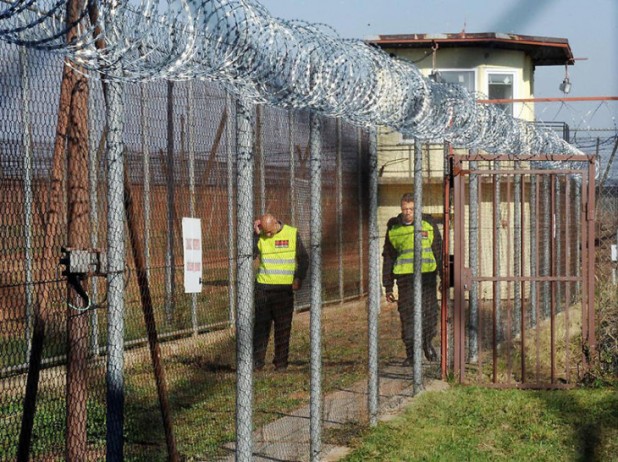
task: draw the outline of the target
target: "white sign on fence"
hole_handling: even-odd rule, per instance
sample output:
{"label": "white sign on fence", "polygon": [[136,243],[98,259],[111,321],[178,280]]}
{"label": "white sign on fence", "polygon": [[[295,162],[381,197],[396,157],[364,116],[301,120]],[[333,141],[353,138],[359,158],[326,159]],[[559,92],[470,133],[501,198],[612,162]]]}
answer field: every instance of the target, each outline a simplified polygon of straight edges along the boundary
{"label": "white sign on fence", "polygon": [[201,219],[183,217],[182,222],[183,245],[184,253],[184,283],[185,293],[200,293],[202,290],[202,248]]}
{"label": "white sign on fence", "polygon": [[614,244],[614,245],[611,246],[611,259],[613,262],[617,262],[618,260],[618,246]]}

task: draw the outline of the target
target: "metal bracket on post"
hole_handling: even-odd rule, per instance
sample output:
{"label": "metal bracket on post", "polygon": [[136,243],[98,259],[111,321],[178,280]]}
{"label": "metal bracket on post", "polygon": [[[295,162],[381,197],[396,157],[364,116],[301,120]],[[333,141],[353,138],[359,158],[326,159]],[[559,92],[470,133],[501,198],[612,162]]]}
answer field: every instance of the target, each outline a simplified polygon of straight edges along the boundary
{"label": "metal bracket on post", "polygon": [[67,281],[84,301],[85,306],[90,306],[90,301],[89,296],[82,286],[82,282],[89,276],[106,276],[107,272],[107,262],[106,253],[98,249],[82,249],[62,247],[61,250],[62,254],[59,263],[65,267],[62,275],[67,277]]}
{"label": "metal bracket on post", "polygon": [[62,247],[61,249],[62,255],[60,260],[60,264],[66,267],[62,274],[65,276],[75,275],[80,276],[107,276],[107,260],[105,252],[98,249],[82,249]]}

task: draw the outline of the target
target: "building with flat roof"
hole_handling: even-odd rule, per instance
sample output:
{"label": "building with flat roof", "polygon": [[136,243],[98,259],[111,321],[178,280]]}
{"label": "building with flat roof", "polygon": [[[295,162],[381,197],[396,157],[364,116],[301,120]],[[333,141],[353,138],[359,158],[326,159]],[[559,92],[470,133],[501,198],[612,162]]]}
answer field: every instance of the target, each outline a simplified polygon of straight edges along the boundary
{"label": "building with flat roof", "polygon": [[[575,61],[567,39],[560,38],[499,33],[462,33],[381,35],[366,39],[366,43],[380,48],[391,55],[412,62],[424,76],[436,78],[440,81],[462,85],[469,91],[490,100],[534,99],[534,77],[537,66],[564,66],[573,65]],[[379,200],[379,221],[384,223],[399,211],[399,199],[404,192],[411,191],[413,179],[413,140],[397,132],[382,127],[378,136]],[[423,144],[424,212],[441,216],[442,210],[442,188],[444,160],[443,146],[434,144]],[[510,116],[534,122],[534,104],[517,102],[499,104]]]}

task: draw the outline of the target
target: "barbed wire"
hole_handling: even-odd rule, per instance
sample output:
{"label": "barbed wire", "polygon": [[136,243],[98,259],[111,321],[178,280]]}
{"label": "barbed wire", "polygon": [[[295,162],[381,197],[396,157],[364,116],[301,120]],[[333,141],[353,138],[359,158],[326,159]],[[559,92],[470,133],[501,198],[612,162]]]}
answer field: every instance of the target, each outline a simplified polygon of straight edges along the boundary
{"label": "barbed wire", "polygon": [[[70,0],[15,0],[0,12],[0,39],[24,46],[66,53],[76,67],[92,71],[101,78],[126,81],[207,79],[217,81],[242,98],[285,108],[309,108],[327,116],[343,117],[357,124],[367,126],[383,125],[423,141],[448,141],[458,147],[483,150],[489,153],[519,154],[583,154],[577,148],[564,141],[554,132],[508,115],[495,105],[478,103],[479,95],[454,84],[439,83],[425,77],[411,62],[396,58],[362,41],[340,38],[336,32],[324,25],[275,18],[256,0],[144,0],[140,2],[84,0],[79,4],[79,24],[66,24],[63,12]],[[73,27],[80,31],[70,43],[66,43],[65,35]],[[105,39],[105,47],[97,47],[96,40]]]}

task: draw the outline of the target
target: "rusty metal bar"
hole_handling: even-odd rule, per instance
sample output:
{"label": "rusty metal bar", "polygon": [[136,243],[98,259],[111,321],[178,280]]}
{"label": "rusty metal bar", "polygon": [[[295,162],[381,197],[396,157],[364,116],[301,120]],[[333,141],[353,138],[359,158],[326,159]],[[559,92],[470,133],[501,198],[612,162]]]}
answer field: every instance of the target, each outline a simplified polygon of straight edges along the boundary
{"label": "rusty metal bar", "polygon": [[449,156],[449,145],[445,143],[444,150],[444,174],[443,185],[444,189],[443,204],[443,245],[442,252],[443,278],[441,286],[441,358],[440,362],[441,374],[442,379],[446,381],[447,375],[447,365],[448,343],[447,327],[448,301],[450,278],[450,206],[451,208],[450,200],[452,176],[452,170],[451,166],[452,160]]}
{"label": "rusty metal bar", "polygon": [[[513,307],[510,302],[511,300],[511,292],[512,286],[511,281],[506,281],[507,298],[506,311],[507,322],[506,343],[507,367],[507,383],[510,383],[512,374],[512,351],[513,325],[513,313],[512,315]],[[507,226],[506,231],[507,250],[506,255],[506,276],[510,278],[511,272],[511,255],[513,250],[511,243],[511,204],[512,200],[511,193],[511,177],[507,176],[506,180],[507,182],[506,187],[507,199],[506,197],[507,218],[506,222]]]}
{"label": "rusty metal bar", "polygon": [[571,102],[594,101],[614,101],[618,100],[618,96],[599,96],[597,97],[557,97],[535,98],[526,98],[504,99],[481,99],[477,100],[478,103],[489,104],[498,104],[521,103],[551,102]]}
{"label": "rusty metal bar", "polygon": [[[525,265],[525,246],[526,242],[525,237],[525,194],[526,190],[525,183],[525,176],[520,176],[519,181],[520,194],[519,201],[519,242],[520,246],[519,263],[519,277],[523,276]],[[520,300],[519,298],[520,312],[519,324],[521,343],[521,382],[526,384],[526,336],[525,321],[526,317],[525,300],[525,292],[526,286],[524,282],[517,282],[520,292]]]}
{"label": "rusty metal bar", "polygon": [[[478,249],[477,262],[477,274],[473,276],[477,285],[477,296],[481,293],[482,284],[478,278],[482,271],[482,251],[483,247],[480,243],[479,237],[482,229],[482,216],[483,216],[481,204],[482,204],[482,183],[480,176],[477,186],[477,199],[478,221],[477,226],[478,230],[477,237],[477,245]],[[478,341],[477,375],[480,383],[482,377],[483,363],[483,335],[485,323],[482,320],[487,317],[483,315],[484,310],[480,309],[479,310],[477,331]]]}
{"label": "rusty metal bar", "polygon": [[589,312],[588,321],[588,347],[591,358],[595,356],[596,344],[594,322],[595,315],[594,312],[594,293],[595,287],[594,283],[595,261],[595,192],[595,187],[596,165],[592,158],[589,163],[588,180],[588,202],[586,210],[586,216],[588,232],[588,289],[588,308]]}
{"label": "rusty metal bar", "polygon": [[[556,208],[556,259],[556,276],[562,276],[566,274],[564,266],[564,260],[563,256],[564,252],[564,241],[563,232],[566,236],[566,231],[563,224],[564,216],[564,206],[563,202],[565,198],[563,192],[562,184],[563,180],[568,180],[567,175],[563,175],[558,178],[556,189],[556,201],[558,205]],[[560,281],[555,283],[557,284],[556,292],[557,296],[557,312],[561,313],[566,307],[564,303],[564,287],[565,282]]]}
{"label": "rusty metal bar", "polygon": [[[545,174],[542,181],[543,192],[542,196],[543,204],[543,226],[542,231],[543,235],[542,264],[541,271],[543,276],[548,276],[550,272],[549,266],[551,258],[550,237],[552,231],[551,222],[551,190],[550,185],[551,181],[549,175]],[[547,281],[542,284],[542,289],[543,319],[550,317],[551,308],[550,308],[549,285],[549,281]]]}
{"label": "rusty metal bar", "polygon": [[477,155],[463,156],[459,155],[454,157],[458,160],[465,158],[466,161],[510,161],[512,162],[516,160],[523,161],[558,161],[591,162],[591,156],[587,155],[550,154],[542,155],[517,155],[517,156],[505,154],[475,154]]}
{"label": "rusty metal bar", "polygon": [[[535,332],[535,350],[536,354],[535,371],[535,382],[540,382],[540,331],[539,324],[540,318],[539,314],[540,304],[540,298],[541,284],[536,284],[536,302],[535,311],[536,315]],[[538,277],[540,270],[540,262],[539,258],[540,252],[539,232],[540,222],[539,218],[540,212],[540,181],[536,181],[536,189],[535,196],[536,200],[535,204],[536,216],[535,220],[536,222],[536,227],[534,231],[536,247],[535,253],[537,257],[536,262],[535,271]]]}
{"label": "rusty metal bar", "polygon": [[[499,258],[498,235],[497,222],[499,222],[499,217],[497,211],[499,204],[499,189],[500,187],[498,175],[493,175],[493,186],[494,190],[493,201],[493,214],[494,226],[492,226],[493,237],[492,241],[493,259],[493,269],[492,273],[495,278],[499,277]],[[497,383],[497,353],[498,321],[499,312],[498,301],[501,296],[497,279],[493,284],[492,313],[492,338],[493,360],[493,365],[492,382]]]}
{"label": "rusty metal bar", "polygon": [[519,383],[503,384],[499,383],[495,384],[484,384],[485,388],[498,389],[518,389],[541,390],[566,390],[575,388],[577,386],[576,384],[560,383],[551,384],[538,382],[540,383]]}
{"label": "rusty metal bar", "polygon": [[[513,213],[514,217],[513,234],[514,251],[513,268],[513,273],[515,277],[522,277],[522,263],[523,259],[522,242],[522,232],[521,234],[523,210],[521,206],[522,202],[522,175],[515,175],[513,179]],[[514,292],[513,327],[514,334],[522,331],[519,329],[522,303],[521,305],[521,297],[522,286],[521,282],[513,282],[513,288]],[[522,164],[518,161],[515,161],[515,168],[520,169]]]}
{"label": "rusty metal bar", "polygon": [[[550,377],[551,383],[555,383],[556,379],[556,331],[556,322],[555,318],[556,314],[556,285],[554,281],[550,281],[550,360],[551,368]],[[550,175],[550,231],[549,235],[551,236],[550,242],[555,242],[556,238],[556,190],[555,186],[556,180],[556,175]],[[550,244],[550,261],[549,268],[550,276],[556,275],[556,247]]]}
{"label": "rusty metal bar", "polygon": [[[570,188],[570,179],[567,177],[565,184],[564,202],[565,206],[565,260],[566,274],[570,274],[571,262],[571,242],[569,228],[570,230],[570,215],[571,211]],[[570,383],[570,309],[571,302],[570,297],[570,288],[571,284],[568,281],[565,285],[565,324],[566,328],[565,335],[565,343],[567,347],[565,354],[565,363],[566,381]]]}
{"label": "rusty metal bar", "polygon": [[580,175],[583,171],[580,169],[553,169],[549,170],[545,169],[531,169],[527,170],[519,169],[501,169],[497,170],[493,169],[483,170],[477,170],[469,169],[461,172],[467,174],[480,174],[481,172],[485,174],[498,174],[502,176],[513,175],[518,175],[524,172],[530,174],[544,175],[551,171],[551,174],[570,175]]}
{"label": "rusty metal bar", "polygon": [[533,327],[537,325],[537,305],[538,301],[537,294],[537,286],[536,282],[538,263],[538,245],[537,238],[538,236],[536,231],[538,226],[537,191],[537,175],[531,175],[530,180],[529,204],[530,212],[530,278],[530,326]]}
{"label": "rusty metal bar", "polygon": [[[559,277],[562,273],[562,223],[563,211],[561,191],[561,176],[556,176],[554,188],[555,192],[555,206],[556,214],[554,226],[555,226],[554,233],[555,237],[552,242],[552,247],[555,247],[555,255],[556,259],[554,263],[555,267],[554,275]],[[555,291],[556,295],[555,299],[556,307],[556,313],[560,313],[562,308],[562,288],[561,286],[562,282],[555,282],[556,286]]]}
{"label": "rusty metal bar", "polygon": [[491,276],[479,276],[471,280],[487,282],[499,281],[508,282],[526,282],[531,281],[550,282],[554,281],[565,282],[575,282],[581,279],[575,276],[540,276],[535,278],[530,276],[519,276],[521,277],[513,276],[499,276],[495,277]]}
{"label": "rusty metal bar", "polygon": [[[468,229],[468,260],[472,281],[469,287],[469,305],[468,340],[468,357],[470,362],[476,362],[478,357],[479,329],[478,282],[474,280],[474,276],[478,276],[478,238],[479,234],[478,221],[479,212],[478,205],[478,187],[479,179],[477,174],[469,174]],[[470,162],[470,167],[476,167],[476,162]]]}
{"label": "rusty metal bar", "polygon": [[[462,275],[464,266],[463,255],[463,249],[461,245],[457,245],[454,249],[455,292],[454,321],[454,371],[460,382],[464,380],[465,374],[464,341],[465,317],[463,313],[463,306],[465,302],[465,293],[463,287]],[[463,215],[464,205],[463,195],[464,191],[464,178],[460,175],[456,175],[454,179],[455,187],[455,228],[457,235],[462,235],[464,231],[464,219]]]}
{"label": "rusty metal bar", "polygon": [[580,226],[581,220],[581,185],[582,187],[581,177],[577,177],[571,184],[573,201],[572,225],[575,231],[573,237],[572,248],[573,252],[571,256],[573,269],[571,274],[578,279],[571,287],[573,300],[579,299],[581,296],[580,294],[581,284],[581,230]]}
{"label": "rusty metal bar", "polygon": [[[588,177],[583,174],[581,188],[581,204],[580,206],[583,211],[580,215],[581,243],[580,242],[581,253],[580,257],[581,261],[581,313],[582,339],[582,348],[585,348],[586,343],[588,336],[587,309],[588,299],[588,254],[588,239],[587,216],[586,209],[588,205],[588,197],[589,193],[588,184]],[[585,354],[583,358],[584,364],[584,369],[588,366]]]}

